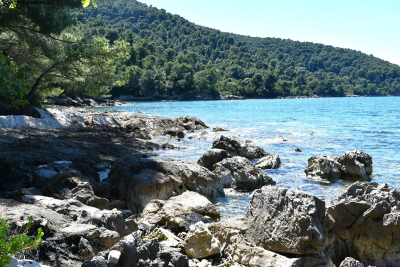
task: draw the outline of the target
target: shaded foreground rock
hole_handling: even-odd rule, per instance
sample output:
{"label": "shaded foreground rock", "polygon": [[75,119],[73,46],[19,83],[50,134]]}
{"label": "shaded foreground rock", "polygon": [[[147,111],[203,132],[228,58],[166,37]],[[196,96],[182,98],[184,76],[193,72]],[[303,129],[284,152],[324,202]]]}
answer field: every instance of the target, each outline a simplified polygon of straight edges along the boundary
{"label": "shaded foreground rock", "polygon": [[331,180],[352,178],[365,180],[369,179],[372,174],[373,169],[372,166],[372,158],[367,154],[361,151],[351,151],[346,153],[342,156],[326,156],[320,155],[314,156],[308,159],[308,167],[305,171],[308,176]]}
{"label": "shaded foreground rock", "polygon": [[324,227],[323,222],[325,215],[325,204],[322,200],[296,189],[290,189],[268,186],[259,189],[254,192],[250,202],[250,206],[245,218],[245,222],[249,228],[246,231],[245,236],[249,241],[256,245],[275,252],[300,255],[312,255],[317,254],[325,248],[327,244],[327,234]]}
{"label": "shaded foreground rock", "polygon": [[149,202],[153,199],[165,200],[173,196],[179,195],[188,190],[200,193],[210,199],[214,199],[224,195],[221,183],[220,178],[202,166],[183,161],[164,159],[143,159],[139,157],[132,156],[128,156],[118,160],[113,166],[107,180],[112,186],[112,194],[116,199],[120,199],[126,201],[128,208],[135,213],[140,213]]}
{"label": "shaded foreground rock", "polygon": [[275,183],[273,179],[259,169],[255,167],[253,163],[247,159],[243,157],[237,156],[233,156],[235,157],[225,159],[220,162],[216,163],[213,168],[213,172],[219,177],[221,178],[222,183],[225,188],[233,188],[239,191],[250,191],[261,187],[265,185],[274,185]]}
{"label": "shaded foreground rock", "polygon": [[212,144],[212,148],[216,148],[226,150],[230,156],[241,156],[250,159],[260,158],[267,155],[267,154],[262,148],[248,144],[246,141],[238,139],[237,137],[229,137],[222,135],[217,135],[214,139]]}

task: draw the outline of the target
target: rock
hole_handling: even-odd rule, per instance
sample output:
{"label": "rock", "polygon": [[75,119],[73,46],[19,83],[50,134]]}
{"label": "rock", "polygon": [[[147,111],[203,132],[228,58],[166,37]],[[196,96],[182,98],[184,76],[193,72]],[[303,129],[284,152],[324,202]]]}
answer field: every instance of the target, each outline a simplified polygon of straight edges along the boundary
{"label": "rock", "polygon": [[214,127],[213,130],[213,132],[230,131],[223,128],[219,127]]}
{"label": "rock", "polygon": [[168,242],[169,245],[175,247],[177,247],[184,241],[171,232],[165,229],[161,228],[156,228],[148,235],[144,237],[143,236],[143,241],[145,241],[146,242],[151,240],[152,239],[156,239],[160,242],[164,241]]}
{"label": "rock", "polygon": [[118,264],[119,259],[121,255],[121,252],[120,252],[116,250],[113,250],[109,252],[108,259],[108,263],[114,264]]}
{"label": "rock", "polygon": [[107,199],[95,196],[93,196],[93,197],[88,200],[87,200],[86,204],[89,206],[97,208],[102,210],[105,209],[109,209],[109,200]]}
{"label": "rock", "polygon": [[125,201],[129,209],[136,213],[140,213],[149,202],[153,199],[158,199],[165,200],[173,196],[179,195],[188,190],[197,192],[205,196],[211,200],[224,195],[220,179],[214,174],[207,169],[197,164],[193,164],[189,162],[165,159],[143,159],[139,157],[129,156],[118,160],[112,167],[107,181],[112,184],[112,194],[114,199],[119,199]]}
{"label": "rock", "polygon": [[198,161],[197,163],[202,166],[212,171],[214,164],[219,162],[226,158],[228,158],[228,154],[225,150],[219,149],[211,149],[207,151],[206,151]]}
{"label": "rock", "polygon": [[361,151],[351,151],[340,157],[336,156],[324,156],[322,155],[314,156],[308,159],[308,167],[305,171],[308,176],[331,180],[340,179],[352,178],[361,179],[368,179],[372,174],[372,158],[367,154]]}
{"label": "rock", "polygon": [[312,266],[316,265],[301,265],[302,262],[300,258],[288,258],[279,254],[267,250],[261,247],[253,246],[248,244],[239,236],[232,236],[230,243],[225,252],[233,261],[242,264],[246,266],[257,267],[273,266],[276,267],[289,267]]}
{"label": "rock", "polygon": [[367,154],[361,151],[353,151],[349,152],[346,152],[344,156],[340,157],[338,160],[341,165],[341,169],[345,176],[346,177],[361,178],[365,180],[369,179],[372,174],[373,169],[372,164],[372,158]]}
{"label": "rock", "polygon": [[93,259],[85,261],[81,266],[82,267],[108,267],[108,265],[107,261],[104,257],[100,256],[94,256]]}
{"label": "rock", "polygon": [[249,209],[246,214],[245,221],[248,227],[245,234],[246,239],[256,245],[275,252],[300,255],[312,255],[317,254],[325,248],[327,244],[327,234],[323,225],[325,214],[325,204],[322,200],[296,189],[289,189],[269,186],[265,186],[253,192],[251,199]]}
{"label": "rock", "polygon": [[211,222],[211,219],[217,220],[221,217],[220,213],[208,199],[195,192],[186,191],[181,195],[168,199],[167,201],[155,200],[148,204],[140,216],[140,218],[148,221],[153,224],[162,225],[166,228],[174,231],[175,232],[188,231],[190,226],[200,221],[205,222]]}
{"label": "rock", "polygon": [[85,99],[81,102],[84,102],[82,103],[88,106],[92,106],[91,107],[99,105],[98,104],[98,103],[92,99],[89,99],[87,98]]}
{"label": "rock", "polygon": [[204,131],[196,133],[195,133],[188,136],[189,139],[193,139],[199,141],[206,141],[208,139],[206,135],[210,134],[209,133],[208,131]]}
{"label": "rock", "polygon": [[260,147],[251,145],[246,142],[235,137],[229,137],[222,135],[217,135],[214,139],[212,144],[212,148],[217,148],[225,150],[229,153],[230,156],[241,156],[250,159],[260,158],[268,154]]}
{"label": "rock", "polygon": [[335,254],[334,263],[338,264],[346,257],[352,257],[362,262],[396,261],[400,261],[400,256],[398,252],[400,249],[400,194],[398,190],[393,188],[389,188],[386,183],[380,186],[376,183],[360,182],[356,182],[349,187],[346,192],[329,202],[326,212],[327,216],[330,220],[329,227],[333,230],[337,237],[333,246]]}
{"label": "rock", "polygon": [[35,188],[36,187],[33,187],[29,188],[22,188],[24,189],[14,191],[10,193],[6,194],[5,198],[8,199],[13,199],[18,201],[20,200],[22,196],[29,195],[43,195],[43,193],[42,191]]}
{"label": "rock", "polygon": [[331,180],[340,179],[342,176],[341,169],[341,165],[338,161],[338,157],[325,156],[321,155],[317,155],[312,157],[308,159],[308,168],[304,172],[308,175],[306,176],[316,177],[324,179]]}
{"label": "rock", "polygon": [[153,138],[153,136],[151,133],[150,129],[149,129],[145,127],[139,127],[138,125],[134,124],[128,124],[125,128],[126,132],[131,134],[133,136],[131,137],[147,140],[149,140]]}
{"label": "rock", "polygon": [[295,148],[295,152],[297,153],[301,153],[303,151],[299,148]]}
{"label": "rock", "polygon": [[359,266],[363,266],[363,264],[351,257],[346,257],[341,263],[339,267],[344,267]]}
{"label": "rock", "polygon": [[190,226],[190,229],[184,241],[184,245],[185,253],[190,257],[200,259],[215,255],[220,253],[220,244],[218,240],[214,237],[203,222],[198,222],[195,224]]}
{"label": "rock", "polygon": [[192,131],[197,130],[209,128],[208,127],[203,121],[193,117],[187,116],[183,116],[185,117],[179,117],[174,119],[175,121],[179,123],[188,131]]}
{"label": "rock", "polygon": [[281,161],[279,155],[271,154],[268,155],[260,159],[255,165],[255,167],[263,169],[276,169],[280,167]]}
{"label": "rock", "polygon": [[24,260],[18,260],[12,257],[11,256],[11,261],[8,267],[49,267],[44,265],[43,265],[38,262],[31,260],[22,259]]}
{"label": "rock", "polygon": [[188,258],[180,253],[177,249],[172,248],[154,239],[144,244],[141,237],[141,232],[139,231],[125,237],[119,242],[111,249],[121,252],[121,255],[117,266],[165,266],[188,267]]}
{"label": "rock", "polygon": [[263,172],[259,169],[255,167],[253,163],[247,159],[243,157],[237,156],[233,156],[235,157],[225,159],[220,162],[216,163],[213,168],[213,172],[219,177],[221,178],[222,183],[225,188],[233,188],[239,191],[250,191],[261,187],[265,185],[274,185],[275,183],[267,174]]}
{"label": "rock", "polygon": [[47,185],[50,180],[51,179],[58,174],[67,172],[71,170],[70,166],[72,165],[72,161],[57,161],[53,163],[45,165],[38,166],[35,172],[34,179],[34,183],[35,187],[39,188],[39,189]]}

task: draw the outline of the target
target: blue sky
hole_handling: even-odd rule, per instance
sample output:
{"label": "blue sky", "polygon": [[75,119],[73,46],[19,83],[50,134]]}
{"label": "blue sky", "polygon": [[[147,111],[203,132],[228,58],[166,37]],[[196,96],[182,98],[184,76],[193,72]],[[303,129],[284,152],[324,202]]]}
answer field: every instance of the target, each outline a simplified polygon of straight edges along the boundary
{"label": "blue sky", "polygon": [[260,37],[273,37],[318,43],[357,50],[396,64],[400,65],[400,0],[383,0],[379,1],[365,0],[339,0],[333,1],[313,0],[223,0],[140,0],[139,1],[158,8],[163,8],[168,12],[179,15],[194,23],[227,32]]}

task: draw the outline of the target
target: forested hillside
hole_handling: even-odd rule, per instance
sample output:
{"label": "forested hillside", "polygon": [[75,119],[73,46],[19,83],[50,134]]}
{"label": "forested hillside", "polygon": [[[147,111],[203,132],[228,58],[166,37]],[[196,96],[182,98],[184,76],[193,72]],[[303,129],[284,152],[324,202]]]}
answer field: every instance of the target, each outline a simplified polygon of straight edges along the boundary
{"label": "forested hillside", "polygon": [[196,25],[179,16],[154,8],[133,0],[117,0],[111,1],[99,0],[97,8],[81,9],[75,14],[81,26],[90,30],[85,33],[89,36],[104,35],[111,43],[119,39],[126,40],[132,45],[130,59],[126,64],[130,76],[126,85],[113,89],[113,94],[129,94],[137,96],[145,96],[157,93],[162,94],[182,93],[230,94],[267,97],[297,95],[325,95],[340,96],[346,94],[371,95],[398,95],[400,91],[400,67],[363,53],[347,49],[336,48],[326,45],[271,38],[256,38],[226,33]]}

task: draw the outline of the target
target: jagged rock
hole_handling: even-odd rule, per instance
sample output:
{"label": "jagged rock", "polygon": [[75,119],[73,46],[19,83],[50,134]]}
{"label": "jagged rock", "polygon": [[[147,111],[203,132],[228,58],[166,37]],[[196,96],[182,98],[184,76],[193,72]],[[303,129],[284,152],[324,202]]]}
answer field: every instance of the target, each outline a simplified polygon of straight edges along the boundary
{"label": "jagged rock", "polygon": [[250,159],[260,158],[264,156],[268,155],[262,148],[248,144],[246,141],[239,139],[235,137],[229,137],[222,135],[217,135],[214,139],[212,144],[212,148],[217,148],[225,150],[229,153],[230,156],[241,156]]}
{"label": "jagged rock", "polygon": [[188,136],[189,139],[193,139],[199,141],[206,141],[207,139],[207,135],[210,133],[207,131],[203,131],[201,132],[195,133]]}
{"label": "jagged rock", "polygon": [[361,151],[353,151],[349,152],[346,152],[345,155],[339,158],[338,161],[341,165],[341,169],[345,176],[348,177],[361,178],[365,180],[369,178],[372,174],[373,169],[372,164],[372,158],[367,154]]}
{"label": "jagged rock", "polygon": [[198,164],[212,171],[213,169],[214,164],[219,162],[226,158],[228,158],[228,154],[225,150],[219,149],[211,149],[207,151],[206,151],[198,161]]}
{"label": "jagged rock", "polygon": [[231,239],[230,244],[227,248],[225,253],[235,262],[245,265],[245,266],[258,267],[272,266],[277,267],[289,267],[312,266],[310,265],[301,265],[302,262],[300,258],[289,258],[267,250],[261,247],[253,246],[248,244],[239,236],[233,236]]}
{"label": "jagged rock", "polygon": [[156,239],[160,242],[164,241],[169,243],[168,244],[172,247],[178,247],[181,243],[182,245],[183,241],[182,239],[178,237],[170,231],[162,228],[156,228],[148,235],[144,237],[143,236],[143,241],[149,241],[152,239]]}
{"label": "jagged rock", "polygon": [[385,261],[400,261],[400,256],[398,252],[400,248],[400,194],[398,190],[393,188],[389,188],[386,183],[380,186],[376,183],[360,182],[356,182],[349,187],[346,192],[329,202],[326,212],[327,216],[330,220],[329,226],[337,236],[333,247],[335,256],[334,261],[337,265],[347,256],[355,258],[363,262],[366,261],[372,262]]}
{"label": "jagged rock", "polygon": [[260,159],[255,165],[255,167],[263,169],[276,169],[280,167],[281,161],[279,155],[271,154],[268,155]]}
{"label": "jagged rock", "polygon": [[305,171],[308,176],[331,180],[351,178],[364,179],[364,180],[369,179],[372,174],[372,158],[367,154],[361,151],[350,151],[352,152],[347,152],[342,156],[324,156],[322,155],[314,156],[308,159],[308,167]]}
{"label": "jagged rock", "polygon": [[295,152],[297,153],[301,153],[303,151],[299,148],[295,148]]}
{"label": "jagged rock", "polygon": [[190,226],[190,229],[184,241],[184,245],[185,253],[190,257],[200,259],[215,255],[220,253],[220,244],[218,240],[211,233],[203,222],[198,222],[195,224]]}
{"label": "jagged rock", "polygon": [[261,187],[265,185],[273,185],[276,183],[267,174],[263,172],[259,169],[255,167],[253,163],[247,159],[243,157],[237,156],[233,156],[235,157],[225,159],[220,162],[216,163],[213,168],[213,172],[219,177],[221,178],[222,183],[225,188],[233,188],[239,191],[250,191]]}
{"label": "jagged rock", "polygon": [[93,259],[85,261],[81,266],[82,267],[108,267],[108,265],[107,261],[104,257],[100,256],[95,256]]}
{"label": "jagged rock", "polygon": [[126,132],[131,134],[133,136],[131,137],[147,140],[149,140],[153,138],[153,136],[151,133],[150,129],[149,129],[146,127],[141,127],[136,124],[135,124],[132,123],[125,126],[125,130]]}
{"label": "jagged rock", "polygon": [[64,173],[69,171],[71,170],[70,166],[72,165],[72,161],[57,161],[53,163],[45,165],[38,166],[35,172],[34,179],[34,181],[35,187],[39,188],[39,189],[47,185],[50,180],[55,176],[60,173]]}
{"label": "jagged rock", "polygon": [[220,213],[208,199],[195,192],[186,191],[181,195],[168,199],[167,201],[155,200],[148,204],[140,216],[140,218],[148,221],[153,224],[163,225],[166,228],[173,230],[174,232],[187,231],[189,230],[190,225],[194,224],[200,221],[205,222],[211,222],[211,219],[216,220],[220,218]]}
{"label": "jagged rock", "polygon": [[201,120],[193,117],[187,116],[183,116],[185,117],[180,117],[173,119],[182,125],[187,131],[192,131],[196,130],[205,129],[209,127]]}
{"label": "jagged rock", "polygon": [[246,231],[245,236],[249,241],[268,250],[276,252],[300,255],[310,255],[317,254],[327,246],[327,234],[323,225],[325,214],[325,202],[313,196],[296,189],[289,189],[269,186],[265,186],[253,192],[250,203],[250,207],[246,214],[245,221],[248,227]]}
{"label": "jagged rock", "polygon": [[346,257],[341,263],[339,267],[346,267],[359,266],[363,266],[363,264],[351,257]]}
{"label": "jagged rock", "polygon": [[341,168],[341,164],[338,161],[338,157],[318,155],[312,157],[308,159],[308,167],[305,171],[308,177],[309,176],[314,177],[318,177],[324,179],[331,180],[340,179],[342,176]]}
{"label": "jagged rock", "polygon": [[219,132],[223,131],[227,131],[229,130],[219,127],[214,127],[213,130],[213,132]]}
{"label": "jagged rock", "polygon": [[197,192],[205,196],[210,199],[214,199],[224,194],[220,180],[217,176],[202,166],[183,161],[164,159],[143,159],[139,157],[129,156],[120,159],[114,164],[111,170],[107,181],[112,184],[112,193],[115,199],[119,199],[125,201],[129,209],[136,213],[140,213],[149,202],[153,199],[158,199],[165,200],[170,197],[178,195],[188,190]]}

